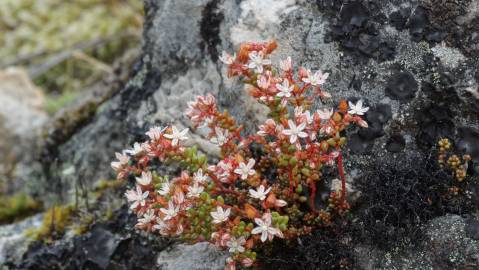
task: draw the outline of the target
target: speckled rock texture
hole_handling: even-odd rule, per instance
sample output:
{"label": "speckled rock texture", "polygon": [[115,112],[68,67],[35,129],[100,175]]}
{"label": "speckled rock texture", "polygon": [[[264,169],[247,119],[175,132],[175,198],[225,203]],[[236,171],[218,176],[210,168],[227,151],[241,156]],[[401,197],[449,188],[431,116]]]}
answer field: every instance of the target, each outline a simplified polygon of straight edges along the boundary
{"label": "speckled rock texture", "polygon": [[[59,194],[66,202],[75,186],[91,187],[100,179],[114,177],[109,164],[116,152],[145,137],[144,132],[151,126],[173,123],[182,127],[191,126],[183,114],[187,102],[197,95],[210,92],[216,96],[220,106],[246,123],[247,132],[265,118],[265,109],[251,102],[239,81],[228,79],[218,57],[222,50],[233,51],[241,42],[276,39],[280,47],[273,56],[274,63],[290,54],[294,62],[308,68],[325,70],[331,74],[324,88],[333,94],[333,103],[341,99],[355,100],[364,99],[371,109],[366,116],[370,129],[352,132],[346,162],[348,183],[361,195],[352,211],[352,219],[327,232],[319,232],[293,243],[281,243],[262,254],[261,269],[479,269],[478,215],[479,107],[479,0],[374,0],[362,1],[328,0],[307,1],[303,0],[145,0],[146,16],[142,54],[133,68],[134,72],[127,85],[100,106],[88,123],[57,145],[57,150],[44,167],[51,183],[44,192]],[[465,193],[448,201],[441,196],[455,180],[435,166],[435,144],[440,137],[450,137],[462,150],[472,154],[474,160],[469,169],[471,176],[464,188]],[[167,248],[146,245],[160,255],[153,261],[158,269],[215,269],[217,264],[208,254],[208,265],[202,264],[198,258],[202,252],[180,245]],[[200,132],[193,134],[189,143],[197,143],[204,152],[214,156],[216,151]],[[89,269],[139,269],[123,262],[116,268],[101,260]],[[65,175],[58,172],[73,167],[76,173]],[[27,252],[24,261],[34,260]]]}

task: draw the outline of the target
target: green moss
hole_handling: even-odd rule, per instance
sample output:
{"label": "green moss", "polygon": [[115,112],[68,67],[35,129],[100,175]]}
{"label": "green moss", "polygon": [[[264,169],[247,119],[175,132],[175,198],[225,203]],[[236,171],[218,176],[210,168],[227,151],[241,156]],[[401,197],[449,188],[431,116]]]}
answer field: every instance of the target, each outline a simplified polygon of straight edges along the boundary
{"label": "green moss", "polygon": [[48,95],[45,102],[45,106],[46,110],[49,114],[53,114],[57,112],[59,110],[72,102],[77,98],[78,94],[78,92],[65,92],[58,95]]}
{"label": "green moss", "polygon": [[36,240],[41,240],[47,242],[57,239],[63,236],[68,226],[72,224],[73,219],[72,217],[75,212],[73,206],[56,206],[45,212],[41,226],[38,228],[32,228],[26,231],[26,235]]}
{"label": "green moss", "polygon": [[10,196],[0,196],[0,224],[9,223],[21,219],[38,212],[42,209],[42,204],[34,199],[25,194],[21,193]]}
{"label": "green moss", "polygon": [[[1,0],[0,8],[0,65],[23,65],[29,68],[41,66],[45,63],[54,63],[50,68],[38,73],[34,81],[49,92],[69,92],[79,90],[104,77],[105,73],[111,72],[109,65],[127,50],[138,45],[142,27],[143,7],[141,0],[114,0],[108,1],[88,0],[65,1],[61,0]],[[82,48],[76,52],[61,56],[66,51],[72,51],[73,48]],[[84,44],[95,44],[90,46],[84,46]]]}

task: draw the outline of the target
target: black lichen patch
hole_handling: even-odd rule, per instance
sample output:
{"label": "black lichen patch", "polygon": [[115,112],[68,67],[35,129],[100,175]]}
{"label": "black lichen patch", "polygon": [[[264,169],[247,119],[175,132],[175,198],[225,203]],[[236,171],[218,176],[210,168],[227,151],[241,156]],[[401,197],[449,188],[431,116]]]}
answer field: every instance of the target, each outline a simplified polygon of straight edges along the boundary
{"label": "black lichen patch", "polygon": [[441,138],[453,138],[454,134],[455,126],[454,122],[452,120],[453,114],[448,106],[431,104],[423,108],[417,112],[416,117],[420,129],[416,138],[418,145],[426,149],[428,149],[432,146]]}
{"label": "black lichen patch", "polygon": [[357,228],[365,233],[361,235],[363,241],[384,248],[397,244],[397,242],[408,238],[414,241],[419,240],[422,234],[421,225],[435,217],[441,216],[447,213],[464,214],[473,212],[477,207],[477,197],[470,198],[463,195],[449,196],[449,189],[456,181],[449,173],[440,170],[435,159],[426,160],[425,157],[419,157],[404,165],[390,166],[380,162],[357,182],[356,186],[362,193],[361,203],[362,207],[356,214],[363,229]]}
{"label": "black lichen patch", "polygon": [[200,34],[202,38],[202,42],[199,44],[202,48],[207,50],[212,60],[215,61],[218,59],[218,55],[217,46],[221,43],[220,32],[220,25],[224,18],[224,15],[218,7],[220,0],[211,0],[205,7],[202,13],[202,19],[200,23]]}
{"label": "black lichen patch", "polygon": [[401,152],[405,147],[405,140],[403,136],[401,135],[392,135],[389,139],[386,144],[386,148],[389,152],[396,153]]}
{"label": "black lichen patch", "polygon": [[390,14],[389,19],[389,23],[398,30],[403,31],[406,27],[406,25],[408,21],[408,19],[412,11],[408,8],[402,8]]}
{"label": "black lichen patch", "polygon": [[394,75],[390,78],[388,83],[386,86],[385,91],[386,95],[393,99],[403,101],[407,101],[413,99],[418,89],[418,84],[412,74],[408,72],[401,72]]}
{"label": "black lichen patch", "polygon": [[459,128],[458,129],[458,138],[456,146],[457,148],[467,154],[471,155],[473,159],[477,162],[479,162],[479,131],[476,130],[468,127],[461,127]]}
{"label": "black lichen patch", "polygon": [[288,242],[277,240],[269,249],[265,249],[258,257],[261,264],[259,269],[272,270],[291,270],[302,269],[306,270],[353,269],[358,269],[355,264],[352,247],[346,243],[348,241],[341,241],[341,239],[345,239],[348,234],[339,227],[334,228],[324,228],[309,235],[302,237],[298,240]]}
{"label": "black lichen patch", "polygon": [[[365,116],[365,120],[367,121],[369,126],[368,128],[360,129],[357,133],[352,135],[349,140],[348,144],[351,151],[356,154],[363,153],[369,153],[376,139],[384,135],[384,125],[390,120],[392,115],[390,106],[387,104],[378,104],[367,112]],[[352,99],[353,102],[356,99]]]}
{"label": "black lichen patch", "polygon": [[450,45],[458,48],[466,55],[472,55],[478,51],[474,48],[477,43],[478,38],[477,33],[479,29],[479,17],[469,21],[458,19],[467,13],[467,9],[470,2],[469,0],[421,0],[419,5],[413,8],[401,8],[389,15],[389,23],[398,30],[408,29],[412,40],[418,42],[423,40],[429,42],[432,46],[445,40]]}
{"label": "black lichen patch", "polygon": [[338,41],[343,49],[351,53],[361,59],[375,58],[379,61],[392,60],[395,54],[395,47],[392,42],[381,39],[378,29],[385,20],[380,12],[378,7],[372,2],[353,1],[348,3],[344,3],[340,9],[336,23],[331,27],[330,36],[333,40]]}

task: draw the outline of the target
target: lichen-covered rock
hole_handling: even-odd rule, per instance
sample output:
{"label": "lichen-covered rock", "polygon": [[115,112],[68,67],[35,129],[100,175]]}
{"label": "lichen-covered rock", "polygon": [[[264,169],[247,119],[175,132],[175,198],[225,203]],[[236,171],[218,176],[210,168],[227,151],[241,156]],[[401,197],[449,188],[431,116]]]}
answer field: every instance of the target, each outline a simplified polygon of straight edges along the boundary
{"label": "lichen-covered rock", "polygon": [[[143,51],[133,69],[134,74],[126,85],[107,100],[76,130],[57,144],[44,163],[45,191],[72,202],[75,185],[89,190],[98,180],[113,177],[109,164],[116,152],[145,137],[144,132],[151,126],[173,123],[182,127],[191,127],[183,114],[187,101],[199,94],[210,92],[216,96],[220,106],[246,124],[246,132],[250,131],[266,115],[263,107],[254,105],[246,96],[241,82],[228,79],[218,57],[221,50],[231,51],[243,41],[275,39],[280,46],[272,61],[277,61],[289,55],[304,67],[325,70],[331,74],[324,88],[333,94],[335,101],[365,99],[372,110],[365,116],[371,129],[352,135],[346,166],[354,189],[360,179],[372,175],[379,167],[389,171],[386,188],[403,192],[408,200],[394,199],[393,194],[382,194],[384,201],[374,201],[377,197],[365,195],[351,213],[355,218],[351,230],[342,228],[348,237],[340,236],[338,241],[312,241],[322,251],[334,244],[348,250],[338,256],[316,255],[318,259],[304,265],[304,269],[321,269],[322,258],[335,268],[366,269],[447,269],[471,265],[478,254],[474,241],[457,236],[451,231],[454,227],[461,236],[464,230],[460,217],[445,214],[449,213],[472,214],[477,211],[478,173],[470,177],[465,194],[459,200],[469,207],[459,210],[454,206],[463,204],[429,205],[429,201],[442,203],[440,194],[433,193],[425,183],[433,185],[438,168],[431,166],[431,172],[420,174],[409,169],[412,161],[429,159],[439,138],[446,136],[457,142],[459,146],[476,156],[479,123],[477,86],[479,81],[479,49],[478,45],[479,17],[477,0],[462,2],[442,18],[436,1],[400,1],[396,0],[344,1],[321,0],[313,1],[277,0],[273,1],[185,0],[146,0]],[[190,143],[198,143],[202,151],[214,156],[217,151],[205,138],[205,134],[194,130]],[[413,248],[408,252],[391,243],[377,243],[386,237],[404,236],[400,242],[410,242]],[[110,257],[120,261],[118,248],[128,256],[135,245],[121,242]],[[359,215],[373,206],[387,209],[376,215]],[[172,259],[174,255],[160,255],[170,265],[184,265]],[[453,20],[463,23],[460,31],[450,25],[438,25]],[[292,260],[275,269],[297,269]],[[384,213],[400,214],[408,219],[397,221]],[[147,245],[143,251],[155,253],[164,249]],[[431,252],[447,249],[450,244],[448,258]],[[176,246],[171,251],[181,253],[191,247]],[[449,185],[453,180],[440,176],[440,184]],[[120,269],[132,269],[137,266],[123,262]],[[455,252],[465,251],[469,252],[460,259]],[[304,249],[286,249],[291,255]],[[418,185],[411,176],[425,181]],[[394,176],[407,182],[394,181]],[[364,191],[376,187],[370,184]],[[445,185],[436,190],[448,190]],[[422,239],[410,238],[419,234]],[[369,181],[378,185],[385,182]],[[441,239],[436,234],[446,234]],[[458,1],[442,1],[452,4]]]}

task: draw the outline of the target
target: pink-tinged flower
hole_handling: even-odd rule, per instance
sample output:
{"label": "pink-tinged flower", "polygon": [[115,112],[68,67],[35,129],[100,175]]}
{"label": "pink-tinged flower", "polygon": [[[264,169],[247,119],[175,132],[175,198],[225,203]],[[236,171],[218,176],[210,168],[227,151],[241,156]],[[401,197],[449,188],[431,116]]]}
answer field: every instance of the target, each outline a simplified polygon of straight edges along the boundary
{"label": "pink-tinged flower", "polygon": [[279,237],[283,237],[282,232],[278,229],[271,226],[271,214],[267,213],[263,215],[262,219],[258,218],[254,218],[255,222],[258,226],[259,227],[255,227],[252,231],[252,234],[261,234],[261,241],[264,242],[268,239],[271,241],[274,237],[275,235]]}
{"label": "pink-tinged flower", "polygon": [[116,171],[117,171],[121,170],[124,166],[128,164],[130,160],[130,157],[127,155],[123,153],[118,153],[118,152],[114,154],[118,160],[118,161],[111,162],[111,167]]}
{"label": "pink-tinged flower", "polygon": [[223,247],[227,245],[227,242],[231,239],[231,235],[227,233],[223,233],[225,234],[222,234],[219,240],[219,245]]}
{"label": "pink-tinged flower", "polygon": [[323,120],[329,120],[332,116],[334,114],[334,110],[332,108],[330,109],[325,108],[317,110],[318,117]]}
{"label": "pink-tinged flower", "polygon": [[195,100],[188,102],[188,108],[186,111],[186,116],[190,118],[193,123],[197,126],[201,124],[203,125],[207,122],[213,120],[212,116],[216,114],[217,110],[215,97],[210,94],[205,95],[207,96],[197,96]]}
{"label": "pink-tinged flower", "polygon": [[287,202],[283,200],[277,199],[276,198],[274,205],[274,206],[279,208],[283,207],[287,205]]}
{"label": "pink-tinged flower", "polygon": [[127,190],[125,194],[126,198],[127,198],[128,202],[134,202],[130,205],[130,209],[134,209],[141,205],[142,207],[145,206],[146,202],[145,200],[148,196],[149,195],[149,191],[142,192],[141,188],[138,184],[136,187],[136,191],[132,190]]}
{"label": "pink-tinged flower", "polygon": [[150,184],[152,180],[152,175],[150,171],[146,172],[142,172],[141,177],[136,177],[136,182],[141,185],[145,186]]}
{"label": "pink-tinged flower", "polygon": [[178,190],[177,189],[173,197],[174,202],[178,204],[179,205],[183,204],[183,203],[185,200],[185,196],[183,192],[184,191]]}
{"label": "pink-tinged flower", "polygon": [[281,60],[280,63],[280,68],[284,71],[286,72],[291,70],[292,68],[292,61],[290,56],[288,56],[285,60]]}
{"label": "pink-tinged flower", "polygon": [[369,107],[363,107],[363,102],[364,101],[360,100],[355,104],[349,101],[348,103],[350,108],[351,109],[347,112],[350,114],[355,115],[353,114],[360,115],[364,115],[369,109]]}
{"label": "pink-tinged flower", "polygon": [[263,89],[268,89],[270,85],[270,78],[265,77],[267,76],[262,75],[257,79],[257,83],[258,87],[262,88]]}
{"label": "pink-tinged flower", "polygon": [[288,123],[289,129],[285,129],[281,132],[285,135],[289,136],[290,138],[290,143],[293,144],[297,141],[298,137],[303,138],[309,137],[308,136],[308,134],[302,131],[305,129],[306,125],[306,123],[301,123],[298,127],[292,120],[288,120]]}
{"label": "pink-tinged flower", "polygon": [[305,72],[307,72],[307,76],[301,80],[304,82],[310,84],[313,86],[318,86],[325,83],[325,82],[329,75],[329,73],[324,73],[324,74],[319,70],[312,74],[310,70],[309,69]]}
{"label": "pink-tinged flower", "polygon": [[225,145],[223,144],[227,143],[229,135],[229,131],[221,128],[216,127],[215,130],[216,137],[211,138],[211,142],[212,142],[219,145],[220,146]]}
{"label": "pink-tinged flower", "polygon": [[156,127],[151,127],[148,132],[144,133],[152,140],[159,140],[161,137],[163,133],[166,129],[166,127],[164,128],[158,127],[160,126],[154,126]]}
{"label": "pink-tinged flower", "polygon": [[242,258],[241,264],[246,267],[251,267],[253,264],[253,260],[250,258],[244,258],[243,260]]}
{"label": "pink-tinged flower", "polygon": [[226,260],[226,261],[225,269],[223,270],[236,270],[236,264],[234,260],[230,257],[229,256]]}
{"label": "pink-tinged flower", "polygon": [[334,165],[336,159],[339,155],[339,152],[337,151],[333,151],[328,154],[324,156],[325,161],[327,165],[332,166]]}
{"label": "pink-tinged flower", "polygon": [[234,64],[235,58],[236,60],[236,56],[235,54],[232,56],[225,51],[223,51],[221,57],[220,55],[219,60],[223,62],[224,64],[231,65],[233,62]]}
{"label": "pink-tinged flower", "polygon": [[354,120],[355,118],[356,123],[360,126],[364,128],[368,128],[368,123],[364,120],[362,118],[358,117],[356,118],[355,116]]}
{"label": "pink-tinged flower", "polygon": [[226,244],[226,245],[229,249],[229,252],[232,253],[238,252],[241,253],[245,251],[244,245],[246,242],[245,238],[243,236],[239,238],[232,237]]}
{"label": "pink-tinged flower", "polygon": [[124,152],[129,154],[135,156],[143,152],[144,152],[144,148],[137,142],[135,142],[132,149],[125,150]]}
{"label": "pink-tinged flower", "polygon": [[166,223],[159,217],[157,217],[156,222],[156,224],[151,228],[154,230],[159,230],[161,235],[165,236],[168,235],[168,231],[170,230],[170,225]]}
{"label": "pink-tinged flower", "polygon": [[165,134],[164,136],[167,138],[172,140],[172,145],[175,146],[177,145],[179,141],[185,140],[189,138],[185,135],[188,133],[189,129],[190,128],[183,129],[185,130],[180,131],[175,127],[177,126],[172,126],[172,133],[170,134]]}
{"label": "pink-tinged flower", "polygon": [[332,135],[334,132],[334,128],[328,123],[326,124],[322,126],[321,125],[320,132],[321,134],[330,135]]}
{"label": "pink-tinged flower", "polygon": [[165,196],[169,194],[170,190],[170,184],[169,182],[165,182],[163,183],[162,184],[161,189],[157,191],[157,193],[163,196]]}
{"label": "pink-tinged flower", "polygon": [[303,113],[302,110],[304,109],[301,107],[297,107],[300,108],[297,112],[295,109],[295,114],[296,118],[298,118],[300,122],[306,122],[307,124],[311,124],[313,122],[313,118],[310,111],[308,110]]}
{"label": "pink-tinged flower", "polygon": [[187,197],[190,198],[195,198],[199,197],[202,192],[203,192],[204,188],[203,186],[199,186],[197,181],[193,184],[193,186],[189,186],[188,189]]}
{"label": "pink-tinged flower", "polygon": [[253,198],[258,199],[262,201],[266,199],[266,195],[271,191],[271,187],[265,190],[265,187],[262,185],[261,185],[257,188],[256,192],[254,189],[249,189],[250,196]]}
{"label": "pink-tinged flower", "polygon": [[195,173],[193,175],[193,180],[196,182],[200,183],[204,183],[208,182],[209,178],[207,175],[203,174],[203,170],[201,169],[200,169]]}
{"label": "pink-tinged flower", "polygon": [[218,224],[227,221],[231,211],[230,207],[225,210],[220,206],[217,206],[217,211],[213,212],[210,213],[213,218],[213,223],[216,224]]}
{"label": "pink-tinged flower", "polygon": [[160,211],[165,215],[163,218],[164,221],[170,220],[178,214],[180,207],[178,204],[176,207],[171,199],[168,203],[168,208],[160,208]]}
{"label": "pink-tinged flower", "polygon": [[274,120],[272,119],[267,119],[265,123],[266,124],[260,125],[259,129],[260,130],[256,133],[261,136],[265,136],[269,134],[274,134],[276,130],[276,124]]}
{"label": "pink-tinged flower", "polygon": [[277,94],[278,97],[284,97],[288,98],[291,97],[291,93],[294,89],[294,85],[290,85],[290,84],[288,79],[284,79],[282,83],[283,84],[276,84],[276,88],[280,91]]}
{"label": "pink-tinged flower", "polygon": [[245,180],[249,177],[247,176],[253,175],[255,174],[255,170],[253,169],[255,162],[255,160],[253,159],[249,159],[248,163],[246,164],[243,162],[240,163],[238,168],[237,168],[233,171],[240,176],[242,180]]}
{"label": "pink-tinged flower", "polygon": [[182,224],[178,224],[177,227],[175,234],[178,236],[182,234],[184,230],[184,228]]}
{"label": "pink-tinged flower", "polygon": [[271,61],[269,59],[265,59],[263,58],[264,56],[262,52],[253,51],[249,53],[249,62],[247,66],[248,68],[253,69],[258,73],[263,73],[263,66],[267,65],[271,65]]}
{"label": "pink-tinged flower", "polygon": [[138,219],[138,224],[135,225],[137,226],[142,226],[150,224],[156,217],[153,209],[149,209],[146,213],[144,213],[142,218]]}

